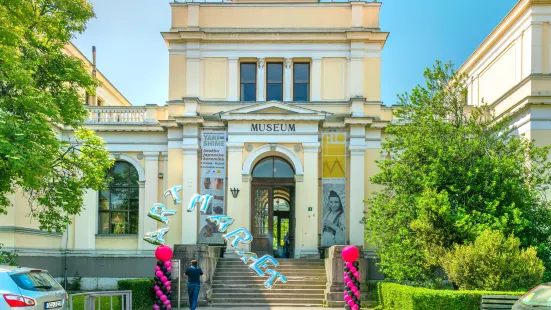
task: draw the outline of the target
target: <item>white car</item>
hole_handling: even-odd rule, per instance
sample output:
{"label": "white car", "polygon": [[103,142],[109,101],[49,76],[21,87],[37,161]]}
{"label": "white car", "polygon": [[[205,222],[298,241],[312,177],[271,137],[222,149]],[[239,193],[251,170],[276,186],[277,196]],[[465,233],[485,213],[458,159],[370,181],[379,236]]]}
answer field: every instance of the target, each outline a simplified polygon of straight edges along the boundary
{"label": "white car", "polygon": [[0,265],[0,310],[12,310],[16,309],[35,310],[46,310],[50,309],[61,310],[66,310],[68,306],[68,295],[61,285],[55,281],[49,273],[45,270]]}

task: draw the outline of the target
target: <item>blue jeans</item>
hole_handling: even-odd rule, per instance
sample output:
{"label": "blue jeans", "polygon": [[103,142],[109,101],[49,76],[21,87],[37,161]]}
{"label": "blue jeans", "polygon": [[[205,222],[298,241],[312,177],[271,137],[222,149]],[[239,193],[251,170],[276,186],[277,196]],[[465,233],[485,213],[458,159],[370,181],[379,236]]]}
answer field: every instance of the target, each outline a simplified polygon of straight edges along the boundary
{"label": "blue jeans", "polygon": [[197,301],[199,296],[200,288],[200,283],[188,283],[188,291],[190,308],[191,310],[195,310],[197,306]]}

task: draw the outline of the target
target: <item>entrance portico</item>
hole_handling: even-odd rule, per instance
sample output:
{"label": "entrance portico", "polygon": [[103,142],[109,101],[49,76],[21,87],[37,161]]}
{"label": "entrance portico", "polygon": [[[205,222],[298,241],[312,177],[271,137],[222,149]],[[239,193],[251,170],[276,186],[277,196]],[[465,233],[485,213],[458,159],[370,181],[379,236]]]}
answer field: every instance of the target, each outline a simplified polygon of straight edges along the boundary
{"label": "entrance portico", "polygon": [[[221,119],[227,122],[228,138],[228,189],[236,187],[242,189],[238,197],[229,199],[227,203],[227,214],[236,219],[235,226],[246,228],[254,234],[254,220],[251,216],[255,211],[255,201],[254,196],[264,190],[272,195],[276,186],[289,188],[293,195],[292,216],[289,220],[292,226],[289,232],[290,253],[295,257],[313,256],[317,255],[319,224],[319,171],[318,167],[319,155],[319,122],[325,119],[325,113],[277,102],[268,102],[249,106],[221,113]],[[294,175],[283,183],[281,179],[262,180],[264,187],[260,188],[253,174],[254,167],[261,161],[270,157],[278,158],[292,165]],[[273,230],[279,226],[273,224],[274,201],[269,201],[269,208],[272,212],[265,215],[270,221],[265,238],[277,235]],[[251,251],[251,244],[241,247]],[[269,249],[273,249],[273,241],[270,241]],[[254,247],[260,246],[255,242]]]}

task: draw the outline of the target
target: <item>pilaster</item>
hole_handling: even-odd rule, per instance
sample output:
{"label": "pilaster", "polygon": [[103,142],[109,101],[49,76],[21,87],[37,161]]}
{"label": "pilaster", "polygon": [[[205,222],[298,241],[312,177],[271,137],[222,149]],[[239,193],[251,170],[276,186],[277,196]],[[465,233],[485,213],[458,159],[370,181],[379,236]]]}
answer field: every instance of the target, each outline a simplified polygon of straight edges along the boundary
{"label": "pilaster", "polygon": [[229,57],[228,60],[228,66],[229,82],[228,101],[238,101],[239,88],[238,77],[238,58],[236,57]]}
{"label": "pilaster", "polygon": [[291,96],[291,91],[292,79],[291,75],[292,59],[290,58],[285,58],[284,63],[284,76],[283,80],[284,86],[284,102],[288,102],[292,101]]}
{"label": "pilaster", "polygon": [[[138,250],[143,250],[146,243],[143,238],[146,233],[151,231],[144,231],[144,226],[142,222],[144,221],[148,221],[148,218],[145,212],[150,212],[146,209],[146,205],[145,198],[146,197],[145,190],[145,181],[138,181],[139,191],[139,220],[140,222],[138,226]],[[151,250],[152,248],[148,246],[144,248],[146,249]]]}
{"label": "pilaster", "polygon": [[[145,164],[145,204],[143,209],[143,216],[139,216],[142,221],[141,225],[143,228],[143,234],[157,230],[157,222],[151,219],[146,216],[154,204],[158,202],[158,175],[159,171],[158,166],[159,152],[144,152]],[[142,236],[138,243],[142,243],[142,249],[154,249],[154,246],[144,241]]]}
{"label": "pilaster", "polygon": [[[228,153],[228,157],[227,168],[228,176],[227,191],[226,195],[227,199],[227,215],[233,218],[236,221],[232,224],[232,228],[238,228],[243,227],[250,230],[249,224],[246,221],[245,213],[251,212],[247,209],[246,210],[244,203],[248,198],[244,189],[244,185],[249,185],[243,183],[242,174],[242,155],[244,143],[240,142],[235,143],[227,143]],[[232,188],[238,188],[240,191],[235,199],[229,190]],[[243,245],[240,245],[241,248],[247,248]]]}
{"label": "pilaster", "polygon": [[182,208],[182,244],[197,244],[199,210],[197,208],[192,212],[187,212],[187,206],[193,196],[199,193],[198,180],[198,170],[199,161],[198,157],[199,145],[199,128],[198,124],[185,124],[183,127],[183,142],[182,146],[183,154],[183,161]]}
{"label": "pilaster", "polygon": [[364,246],[364,224],[360,221],[364,216],[364,202],[365,197],[364,193],[365,187],[365,151],[366,147],[365,142],[365,124],[350,124],[350,143],[349,147],[350,155],[350,203],[349,201],[350,211],[348,215],[350,220],[349,223],[349,239],[351,245],[360,246]]}
{"label": "pilaster", "polygon": [[310,96],[311,101],[320,101],[321,99],[321,81],[322,77],[321,68],[322,58],[320,57],[312,57],[311,79],[310,84],[311,82],[311,98]]}
{"label": "pilaster", "polygon": [[260,57],[257,61],[257,101],[260,102],[266,101],[265,100],[265,59]]}

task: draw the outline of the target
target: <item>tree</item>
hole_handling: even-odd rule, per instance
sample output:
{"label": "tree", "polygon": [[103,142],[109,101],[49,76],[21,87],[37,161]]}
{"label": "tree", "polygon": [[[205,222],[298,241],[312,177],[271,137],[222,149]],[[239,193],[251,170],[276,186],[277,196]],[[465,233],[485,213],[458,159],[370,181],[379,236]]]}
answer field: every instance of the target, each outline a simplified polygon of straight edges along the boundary
{"label": "tree", "polygon": [[496,120],[486,105],[474,108],[466,105],[466,77],[455,72],[452,65],[438,62],[432,68],[425,71],[426,85],[414,87],[411,93],[399,96],[400,108],[394,113],[399,122],[388,125],[386,132],[390,137],[383,145],[383,152],[391,154],[390,158],[376,162],[381,171],[372,177],[372,183],[382,185],[382,190],[369,198],[366,231],[366,238],[378,248],[381,269],[389,278],[400,281],[429,282],[437,280],[444,255],[454,246],[471,243],[486,229],[499,231],[506,235],[513,234],[520,239],[522,248],[534,246],[547,269],[551,270],[550,247],[551,225],[551,210],[545,195],[551,181],[551,164],[547,161],[548,147],[535,147],[534,142],[516,134],[507,116]]}
{"label": "tree", "polygon": [[111,161],[101,139],[82,126],[87,114],[84,104],[84,91],[93,94],[98,82],[87,70],[83,62],[64,53],[63,49],[74,35],[84,31],[86,22],[94,16],[91,5],[86,0],[0,0],[0,214],[5,213],[10,205],[8,195],[19,190],[27,196],[31,207],[29,211],[31,216],[39,221],[40,229],[61,232],[70,222],[71,217],[79,213],[82,207],[82,195],[89,188],[97,190],[105,185],[105,173],[111,165]]}

